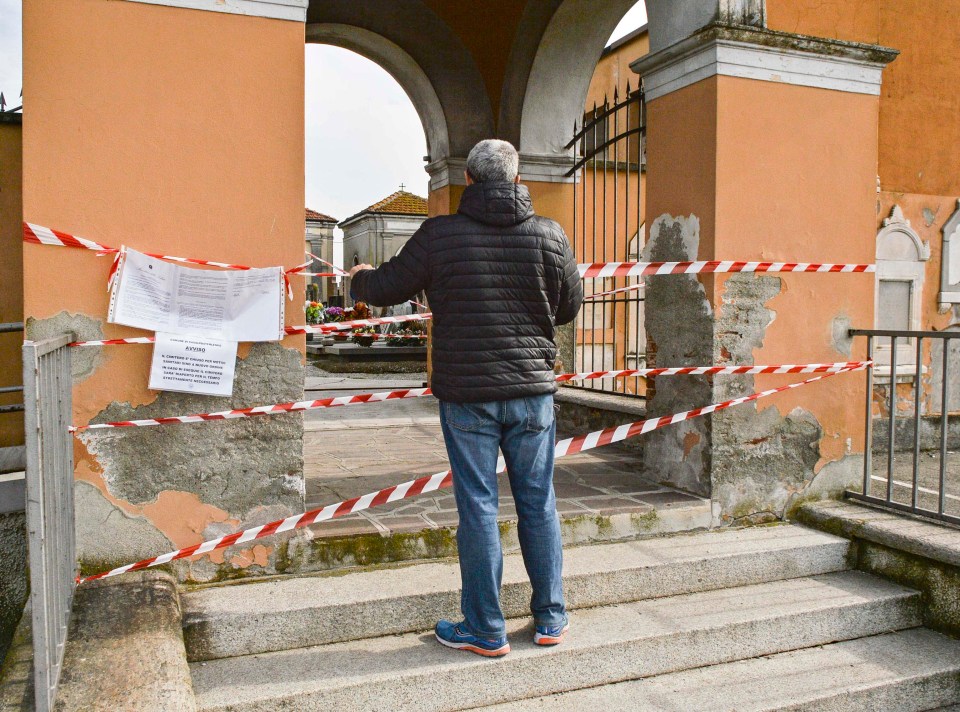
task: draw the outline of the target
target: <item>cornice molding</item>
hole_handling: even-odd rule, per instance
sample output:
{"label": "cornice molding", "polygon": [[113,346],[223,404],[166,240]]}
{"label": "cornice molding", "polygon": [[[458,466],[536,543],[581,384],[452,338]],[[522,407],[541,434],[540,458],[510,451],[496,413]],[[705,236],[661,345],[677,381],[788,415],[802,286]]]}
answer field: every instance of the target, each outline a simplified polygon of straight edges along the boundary
{"label": "cornice molding", "polygon": [[307,8],[309,0],[126,0],[126,1],[180,8],[268,18],[301,22],[305,22]]}
{"label": "cornice molding", "polygon": [[897,56],[897,51],[883,47],[818,38],[749,27],[714,24],[671,46],[633,62],[630,69],[643,77],[647,100],[652,100],[713,76],[729,76],[879,96],[882,69]]}

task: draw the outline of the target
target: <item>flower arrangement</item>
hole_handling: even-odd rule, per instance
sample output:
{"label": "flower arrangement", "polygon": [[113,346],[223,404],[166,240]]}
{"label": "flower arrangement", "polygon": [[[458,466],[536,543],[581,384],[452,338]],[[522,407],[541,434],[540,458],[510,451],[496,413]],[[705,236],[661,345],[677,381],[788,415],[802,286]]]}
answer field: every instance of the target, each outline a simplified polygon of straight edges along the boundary
{"label": "flower arrangement", "polygon": [[322,303],[315,301],[310,301],[307,305],[305,309],[306,320],[308,324],[319,324],[324,322],[324,308]]}
{"label": "flower arrangement", "polygon": [[[362,302],[358,302],[348,309],[332,306],[323,310],[324,323],[334,323],[352,321],[362,319],[368,319],[372,317],[372,313],[368,305]],[[331,334],[334,340],[340,342],[347,341],[351,335],[377,333],[372,327],[364,327],[352,331],[342,330]],[[364,339],[370,343],[360,345],[371,345],[374,339]]]}
{"label": "flower arrangement", "polygon": [[386,345],[396,347],[405,346],[417,346],[425,344],[422,337],[422,333],[411,329],[403,329],[392,333],[387,337]]}
{"label": "flower arrangement", "polygon": [[371,347],[374,343],[377,332],[376,328],[372,326],[365,326],[363,327],[359,327],[352,330],[353,341],[359,346],[364,347]]}
{"label": "flower arrangement", "polygon": [[367,319],[372,318],[372,313],[368,305],[363,302],[356,302],[353,307],[349,311],[349,316],[345,320],[350,320]]}
{"label": "flower arrangement", "polygon": [[331,323],[344,321],[346,312],[343,308],[335,306],[324,308],[322,313],[323,319],[323,323]]}

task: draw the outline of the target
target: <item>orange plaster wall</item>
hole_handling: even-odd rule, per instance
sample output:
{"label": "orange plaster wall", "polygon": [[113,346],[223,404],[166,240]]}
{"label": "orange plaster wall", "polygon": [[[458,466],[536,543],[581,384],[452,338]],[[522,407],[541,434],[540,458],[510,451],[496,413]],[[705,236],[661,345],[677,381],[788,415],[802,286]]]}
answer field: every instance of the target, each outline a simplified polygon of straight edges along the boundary
{"label": "orange plaster wall", "polygon": [[649,35],[644,33],[612,51],[603,55],[598,63],[589,88],[585,105],[585,110],[591,110],[594,104],[601,106],[606,98],[612,101],[615,86],[622,93],[625,89],[628,81],[632,90],[636,89],[640,79],[630,68],[630,64],[649,52]]}
{"label": "orange plaster wall", "polygon": [[767,22],[771,29],[886,46],[900,50],[900,55],[885,69],[880,107],[879,172],[884,190],[933,195],[960,195],[960,172],[956,168],[956,146],[960,145],[960,96],[953,88],[960,73],[960,54],[951,50],[960,44],[960,6],[955,2],[922,2],[908,0],[767,0]]}
{"label": "orange plaster wall", "polygon": [[[880,6],[884,0],[766,0],[766,15],[768,28],[774,30],[872,44],[878,44],[880,21]],[[924,3],[918,3],[914,0],[908,0],[912,8]]]}
{"label": "orange plaster wall", "polygon": [[448,215],[456,212],[465,186],[459,185],[448,185],[432,191],[428,195],[428,216],[432,217],[440,215]]}
{"label": "orange plaster wall", "polygon": [[913,0],[881,0],[879,44],[900,49],[901,54],[884,72],[880,116],[880,168],[881,186],[885,190],[922,194],[960,196],[960,171],[957,158],[960,145],[960,94],[957,90],[957,80],[960,75],[960,54],[954,49],[960,46],[960,2],[917,2]]}
{"label": "orange plaster wall", "polygon": [[[696,215],[700,220],[700,259],[727,259],[856,262],[872,262],[876,203],[877,97],[866,96],[728,77],[712,77],[648,103],[647,222],[665,213],[674,216]],[[782,275],[782,292],[767,305],[777,315],[766,331],[763,347],[754,352],[754,363],[788,363],[847,360],[832,344],[833,318],[846,316],[854,326],[873,323],[873,279],[864,275]],[[770,398],[758,407],[776,407],[784,414],[799,406],[814,412],[826,432],[820,448],[825,462],[862,449],[863,379],[844,374],[826,383]],[[709,299],[722,316],[724,276],[702,278]],[[755,378],[759,390],[796,379],[769,376]],[[853,359],[863,354],[864,344],[856,344]]]}
{"label": "orange plaster wall", "polygon": [[[0,252],[3,256],[0,267],[0,321],[5,323],[22,321],[23,315],[22,286],[23,282],[22,261],[20,245],[22,240],[21,222],[22,218],[22,155],[21,128],[20,124],[0,123]],[[0,386],[16,386],[22,384],[21,333],[0,334]],[[0,447],[20,445],[24,442],[22,413],[0,414]],[[0,405],[23,403],[22,393],[0,394]]]}
{"label": "orange plaster wall", "polygon": [[[303,260],[303,26],[299,23],[108,0],[34,0],[24,5],[24,94],[32,97],[24,122],[23,213],[27,220],[117,246],[259,266],[294,266]],[[24,306],[27,316],[44,319],[64,310],[103,321],[106,337],[144,335],[142,331],[106,324],[108,258],[75,249],[24,245]],[[150,348],[132,346],[107,348],[100,369],[74,389],[75,422],[85,422],[112,401],[151,402],[156,394],[146,389]],[[188,501],[172,496],[158,501],[149,514],[158,526],[175,512],[189,520]],[[287,305],[287,324],[302,322],[303,278],[293,280],[298,296]],[[206,507],[201,518],[216,522],[219,510]],[[303,350],[303,337],[287,339],[285,345]],[[183,532],[165,531],[178,540]]]}
{"label": "orange plaster wall", "polygon": [[[721,259],[872,263],[876,197],[877,97],[726,77],[721,77],[717,174],[717,257]],[[782,290],[767,306],[777,314],[766,333],[763,346],[755,352],[755,363],[800,363],[848,360],[833,344],[832,320],[845,317],[853,326],[868,327],[873,323],[873,279],[871,275],[780,274]],[[826,432],[821,446],[824,460],[838,459],[849,451],[862,452],[863,377],[843,374],[819,384],[771,398],[759,407],[776,406],[784,415],[797,405],[814,412]],[[756,377],[758,389],[796,379]],[[861,357],[866,350],[862,340],[855,345],[854,357]]]}
{"label": "orange plaster wall", "polygon": [[714,252],[714,240],[717,185],[717,78],[713,77],[649,102],[647,108],[646,234],[656,218],[664,214],[675,216],[696,215],[700,221],[700,259],[710,259]]}

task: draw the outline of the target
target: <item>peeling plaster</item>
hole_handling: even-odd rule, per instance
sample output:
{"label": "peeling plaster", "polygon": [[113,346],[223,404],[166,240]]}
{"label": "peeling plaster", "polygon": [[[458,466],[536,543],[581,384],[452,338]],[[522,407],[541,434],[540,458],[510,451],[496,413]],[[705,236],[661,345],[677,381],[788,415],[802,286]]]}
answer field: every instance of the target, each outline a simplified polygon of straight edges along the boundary
{"label": "peeling plaster", "polygon": [[[647,364],[652,367],[667,367],[705,364],[713,361],[713,314],[702,284],[695,275],[673,275],[669,277],[646,278],[645,324],[648,341]],[[709,476],[711,446],[710,425],[708,420],[701,418],[683,422],[648,434],[644,448],[644,460],[648,475],[657,480],[705,497],[711,492]],[[663,214],[653,222],[642,259],[649,261],[696,260],[699,247],[700,223],[696,216],[674,218]],[[711,402],[712,390],[708,377],[699,376],[678,376],[652,379],[653,395],[648,401],[648,416],[667,415]]]}
{"label": "peeling plaster", "polygon": [[[80,432],[80,438],[102,469],[102,478],[112,496],[138,506],[155,501],[162,491],[173,490],[192,493],[241,520],[252,509],[263,504],[283,503],[293,512],[303,505],[299,486],[291,486],[292,480],[302,480],[302,414],[284,414],[265,417],[191,424]],[[165,415],[217,411],[302,398],[302,369],[298,352],[263,343],[252,348],[248,357],[237,362],[234,394],[232,398],[208,397],[162,391],[152,403],[136,407],[116,401],[100,412],[94,422],[141,419]]]}
{"label": "peeling plaster", "polygon": [[[65,333],[73,333],[75,340],[104,340],[103,320],[92,318],[83,314],[70,314],[64,310],[54,316],[40,320],[28,316],[25,325],[25,337],[30,340],[39,341],[57,337]],[[74,383],[80,382],[92,375],[102,364],[105,360],[103,347],[84,347],[72,349],[71,356],[71,373]]]}
{"label": "peeling plaster", "polygon": [[[705,418],[686,421],[650,434],[644,448],[646,472],[655,479],[711,498],[719,505],[721,520],[728,523],[756,523],[784,518],[793,502],[825,492],[836,492],[846,486],[851,467],[836,463],[821,463],[821,445],[828,437],[814,413],[799,406],[784,416],[777,407],[746,404]],[[768,305],[784,291],[784,281],[773,275],[739,274],[715,277],[716,311],[712,309],[703,285],[695,276],[674,276],[647,281],[646,323],[650,346],[649,360],[659,367],[720,363],[751,364],[764,345],[765,335],[778,316]],[[651,416],[660,416],[756,392],[755,377],[739,375],[713,378],[684,376],[658,379],[648,407]],[[676,218],[664,215],[654,221],[644,260],[697,260],[700,224],[696,217]],[[841,313],[834,321],[832,331],[845,337],[849,322]]]}
{"label": "peeling plaster", "polygon": [[[284,414],[248,419],[78,433],[74,446],[77,484],[93,492],[83,495],[94,505],[78,509],[78,554],[84,563],[125,563],[303,511],[302,414]],[[302,399],[303,372],[299,352],[274,344],[256,344],[238,361],[233,398],[216,398],[161,391],[149,404],[135,406],[115,401],[95,415],[94,422],[137,419],[163,415],[205,412]],[[276,546],[259,543],[212,553],[201,560],[177,563],[177,575],[190,580],[208,581],[230,574],[231,569],[253,567],[270,574]]]}

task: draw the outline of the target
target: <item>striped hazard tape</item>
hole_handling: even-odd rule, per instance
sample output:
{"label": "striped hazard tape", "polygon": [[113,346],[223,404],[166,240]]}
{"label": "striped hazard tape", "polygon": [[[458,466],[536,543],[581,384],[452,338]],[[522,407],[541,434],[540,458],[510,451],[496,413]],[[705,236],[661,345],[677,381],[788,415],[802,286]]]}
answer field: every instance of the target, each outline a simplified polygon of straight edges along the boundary
{"label": "striped hazard tape", "polygon": [[[155,343],[155,337],[135,337],[131,338],[71,342],[68,346],[78,347],[85,346],[99,346],[133,344],[144,344]],[[424,340],[428,337],[424,334],[376,334],[371,334],[347,335],[347,340],[356,340],[358,337],[375,340],[387,340],[392,338],[396,338],[410,340]],[[323,335],[328,336],[336,335],[337,332],[323,332]]]}
{"label": "striped hazard tape", "polygon": [[761,272],[823,273],[854,273],[875,272],[875,264],[819,263],[770,262],[747,261],[683,261],[679,262],[623,262],[585,263],[577,265],[581,278],[634,277],[675,274]]}
{"label": "striped hazard tape", "polygon": [[[351,405],[383,402],[393,400],[431,396],[432,392],[429,388],[397,390],[260,406],[209,413],[185,415],[91,424],[83,426],[70,426],[69,431],[74,432],[86,430],[143,427],[171,424],[227,420],[265,415],[299,412]],[[830,373],[866,367],[872,364],[869,360],[820,364],[767,366],[710,367],[680,367],[560,374],[556,378],[557,382],[563,382],[606,378],[645,377],[672,375],[792,374],[813,373]]]}
{"label": "striped hazard tape", "polygon": [[290,334],[317,333],[330,333],[366,326],[427,320],[433,317],[431,311],[420,314],[414,314],[380,317],[376,318],[308,325],[291,326],[285,327],[285,333]]}
{"label": "striped hazard tape", "polygon": [[[121,252],[120,248],[103,245],[99,243],[67,233],[32,223],[23,222],[23,240],[28,243],[86,249],[95,251],[101,254],[117,254]],[[225,269],[238,270],[249,270],[254,268],[249,266],[208,260],[175,256],[148,252],[144,254],[154,258],[173,262],[217,267]],[[313,260],[284,271],[285,275],[307,274],[305,271]],[[327,276],[325,273],[309,274],[313,276]],[[331,272],[330,276],[337,276]]]}
{"label": "striped hazard tape", "polygon": [[332,263],[327,261],[312,253],[306,252],[306,256],[310,257],[314,260],[318,261],[323,264],[331,268],[336,272],[331,276],[349,276],[349,273],[338,267]]}
{"label": "striped hazard tape", "polygon": [[[337,332],[365,326],[427,320],[432,318],[432,313],[426,313],[374,318],[314,325],[291,326],[285,327],[285,334],[290,335],[313,333],[331,335]],[[71,342],[69,346],[76,347],[99,346],[133,344],[147,344],[155,342],[155,337],[132,337],[114,339],[81,341]],[[389,338],[393,334],[377,335],[368,335],[376,338]],[[402,335],[406,338],[418,338],[417,335]]]}
{"label": "striped hazard tape", "polygon": [[83,426],[71,426],[70,430],[74,432],[84,430],[150,426],[179,423],[189,423],[224,420],[296,412],[365,403],[376,403],[391,400],[422,397],[433,394],[427,387],[418,389],[405,389],[376,393],[369,393],[312,400],[268,405],[210,413],[155,418],[94,424]]}
{"label": "striped hazard tape", "polygon": [[[89,576],[76,578],[79,584],[151,567],[237,545],[351,514],[392,502],[448,487],[452,485],[452,473],[448,470],[382,489],[368,494],[224,536]],[[667,416],[630,423],[559,441],[555,447],[555,457],[560,458],[614,443],[686,420],[712,413],[816,382],[838,374],[861,370],[864,365],[822,374],[796,383],[754,393],[750,395]],[[502,458],[498,462],[497,473],[506,471]]]}
{"label": "striped hazard tape", "polygon": [[[578,264],[580,276],[586,278],[645,276],[675,274],[754,272],[794,272],[849,273],[875,272],[875,264],[829,263],[766,262],[756,261],[681,261],[677,262],[607,262]],[[67,233],[31,223],[23,222],[23,240],[29,243],[88,249],[104,254],[113,254],[119,252],[118,248],[105,245]],[[177,262],[220,267],[226,269],[249,270],[249,266],[151,253],[145,253],[152,257]],[[305,273],[311,262],[286,270],[285,274],[303,274],[313,276],[342,276],[348,273],[310,253],[306,253],[312,260],[317,260],[333,268],[336,273]]]}
{"label": "striped hazard tape", "polygon": [[846,370],[863,368],[872,365],[872,361],[852,361],[848,362],[801,364],[740,366],[707,366],[673,367],[584,372],[580,373],[560,374],[555,379],[560,382],[599,379],[603,378],[652,377],[667,375],[732,375],[831,373]]}

